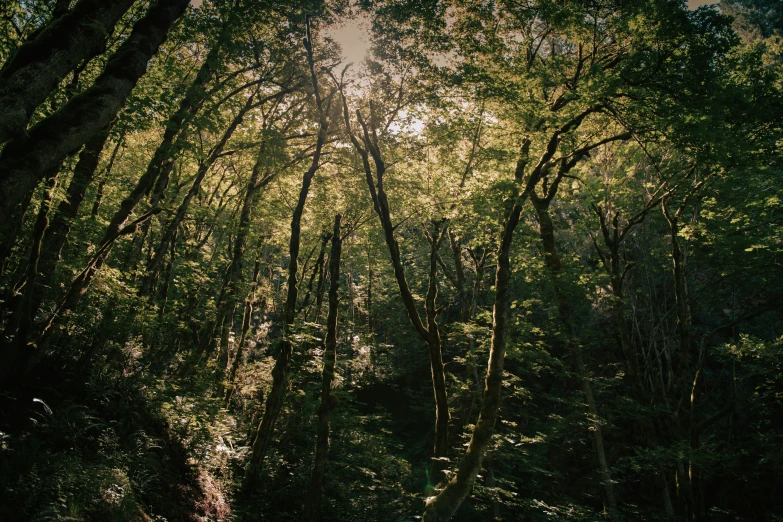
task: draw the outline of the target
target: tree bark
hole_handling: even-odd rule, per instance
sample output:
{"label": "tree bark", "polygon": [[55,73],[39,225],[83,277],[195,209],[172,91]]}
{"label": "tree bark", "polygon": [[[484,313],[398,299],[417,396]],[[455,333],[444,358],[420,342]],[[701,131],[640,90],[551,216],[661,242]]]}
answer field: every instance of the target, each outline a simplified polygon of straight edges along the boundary
{"label": "tree bark", "polygon": [[302,520],[306,522],[319,522],[320,516],[321,494],[329,447],[330,422],[330,413],[336,405],[336,400],[331,394],[331,389],[334,378],[337,355],[336,347],[337,341],[337,319],[339,303],[338,296],[340,269],[341,243],[340,231],[341,217],[338,213],[335,218],[334,230],[329,259],[329,269],[331,280],[328,295],[329,306],[327,318],[327,332],[324,345],[321,400],[318,412],[316,449],[310,483],[305,502]]}
{"label": "tree bark", "polygon": [[251,321],[255,302],[261,263],[261,255],[259,251],[256,257],[253,275],[251,291],[245,300],[241,336],[237,346],[237,350],[227,379],[227,391],[225,399],[227,408],[233,394],[235,386],[236,376],[243,357],[245,344]]}
{"label": "tree bark", "polygon": [[[631,394],[639,404],[643,404],[646,400],[640,369],[637,363],[629,322],[625,309],[624,280],[629,264],[623,265],[619,248],[630,230],[644,219],[646,214],[653,206],[655,201],[653,198],[640,213],[630,219],[627,224],[621,227],[619,221],[619,211],[615,212],[611,221],[607,210],[594,206],[594,211],[598,217],[604,243],[608,251],[604,254],[593,237],[595,247],[610,279],[610,285],[614,301],[613,306],[617,322],[621,348],[627,365],[628,378],[631,386]],[[666,478],[661,465],[653,473],[653,482],[660,492],[664,510],[669,520],[676,519]],[[655,424],[651,418],[641,418],[639,424],[647,446],[653,451],[658,445],[655,433]]]}
{"label": "tree bark", "polygon": [[58,86],[63,79],[81,63],[104,52],[107,40],[117,22],[130,8],[135,0],[117,0],[109,2],[102,0],[80,0],[71,11],[67,11],[68,2],[57,2],[52,21],[33,38],[23,43],[3,66],[0,72],[0,145],[13,137],[21,137],[34,111]]}
{"label": "tree bark", "polygon": [[0,375],[17,368],[25,347],[27,338],[32,325],[32,292],[29,287],[35,284],[43,239],[49,222],[49,212],[57,182],[57,177],[53,176],[48,181],[39,209],[36,221],[33,228],[33,238],[28,262],[19,266],[23,273],[21,278],[25,287],[24,292],[17,302],[8,325],[3,333],[3,338],[0,344],[1,355]]}
{"label": "tree bark", "polygon": [[319,276],[317,291],[320,289],[324,268],[326,253],[326,247],[329,241],[330,237],[328,234],[323,234],[319,254],[308,282],[306,293],[299,308],[301,313],[303,310],[306,320],[309,310],[310,301],[316,276]]}
{"label": "tree bark", "polygon": [[[133,88],[146,71],[150,60],[165,40],[172,25],[183,13],[189,4],[189,0],[158,0],[151,5],[144,17],[136,23],[131,34],[109,59],[103,72],[88,89],[71,99],[64,107],[31,128],[27,136],[8,142],[0,155],[0,191],[4,196],[0,201],[0,214],[11,215],[14,210],[45,176],[62,162],[65,156],[76,151],[114,119]],[[0,240],[4,245],[14,240],[7,226],[0,223]]]}
{"label": "tree bark", "polygon": [[[693,356],[694,344],[692,328],[692,319],[686,273],[686,255],[680,243],[678,235],[680,227],[679,220],[688,198],[675,212],[670,211],[666,198],[662,198],[662,211],[669,225],[671,246],[672,272],[674,283],[677,323],[679,335],[679,356],[677,384],[679,395],[675,416],[672,420],[677,438],[688,442],[693,450],[698,447],[698,435],[694,430],[694,407],[696,380],[690,377],[694,374]],[[677,464],[678,492],[682,492],[681,496],[685,509],[687,521],[697,521],[703,517],[703,504],[699,495],[698,474],[693,461],[689,460],[686,465],[682,458]]]}
{"label": "tree bark", "polygon": [[[165,189],[174,166],[174,156],[181,147],[187,124],[198,111],[207,99],[206,86],[213,78],[224,43],[228,36],[229,22],[224,22],[216,41],[208,53],[198,72],[180,101],[177,109],[169,118],[166,124],[163,136],[154,153],[144,173],[131,193],[123,202],[112,220],[112,226],[119,228],[124,223],[144,196],[154,189],[149,208],[156,208],[163,199]],[[135,256],[140,252],[151,222],[149,221],[141,225],[139,245],[130,253],[130,262],[135,265]]]}
{"label": "tree bark", "polygon": [[[341,89],[345,125],[351,141],[361,159],[374,210],[379,218],[400,294],[409,319],[417,334],[426,344],[430,358],[433,388],[436,401],[434,457],[437,464],[436,470],[440,476],[440,467],[444,462],[448,452],[448,424],[450,419],[445,381],[445,374],[442,362],[442,348],[436,320],[434,298],[437,294],[436,279],[437,265],[433,266],[437,258],[437,247],[431,253],[431,268],[427,300],[425,307],[427,314],[427,326],[423,322],[406,278],[398,242],[395,237],[395,227],[392,223],[390,209],[383,183],[386,168],[377,139],[375,118],[372,103],[370,105],[370,123],[366,123],[358,109],[356,115],[362,131],[361,137],[357,137],[352,131],[347,101]],[[375,167],[375,173],[370,163],[371,156]],[[439,247],[443,235],[436,241]],[[431,296],[434,302],[429,302]]]}
{"label": "tree bark", "polygon": [[[20,301],[6,335],[7,339],[13,338],[16,346],[13,361],[18,361],[21,353],[25,348],[34,322],[44,298],[70,229],[71,222],[75,218],[87,187],[97,167],[99,157],[109,133],[108,128],[89,141],[81,153],[66,194],[66,199],[61,202],[53,218],[49,220],[49,204],[44,199],[35,227],[34,240],[26,270],[24,286]],[[51,197],[52,187],[47,191]]]}
{"label": "tree bark", "polygon": [[[228,334],[231,330],[226,328],[226,324],[232,325],[236,302],[239,294],[242,277],[244,253],[251,224],[253,208],[258,195],[261,188],[265,186],[273,179],[274,175],[261,176],[265,154],[263,144],[258,153],[257,160],[254,166],[246,189],[237,232],[233,243],[231,264],[227,273],[226,290],[222,300],[218,302],[217,316],[224,316],[224,328],[221,334],[221,342],[218,360],[218,378],[222,381],[229,357],[228,350]],[[221,387],[221,396],[223,391]]]}
{"label": "tree bark", "polygon": [[24,375],[28,375],[47,354],[54,342],[58,337],[64,326],[70,313],[75,310],[82,296],[87,290],[91,281],[102,266],[116,240],[123,236],[134,233],[139,224],[160,212],[160,209],[153,209],[121,229],[114,235],[105,239],[79,275],[74,279],[65,295],[56,309],[50,316],[43,329],[37,342],[30,347],[36,352],[25,358],[31,361],[25,365]]}
{"label": "tree bark", "polygon": [[31,298],[30,319],[34,319],[42,303],[65,244],[73,222],[76,217],[86,191],[97,169],[101,153],[108,138],[110,129],[106,128],[90,140],[85,146],[74,169],[72,178],[67,190],[66,199],[59,204],[44,237],[35,282],[28,290],[32,292]]}
{"label": "tree bark", "polygon": [[438,251],[445,236],[449,229],[445,224],[442,230],[438,235],[437,228],[431,238],[431,245],[428,287],[425,303],[428,336],[427,343],[430,359],[433,390],[436,407],[435,438],[433,452],[434,456],[431,475],[433,482],[438,483],[443,477],[443,470],[447,467],[448,439],[448,431],[450,418],[442,353],[442,344],[436,319],[438,314],[436,302],[438,292],[437,277],[437,261]]}

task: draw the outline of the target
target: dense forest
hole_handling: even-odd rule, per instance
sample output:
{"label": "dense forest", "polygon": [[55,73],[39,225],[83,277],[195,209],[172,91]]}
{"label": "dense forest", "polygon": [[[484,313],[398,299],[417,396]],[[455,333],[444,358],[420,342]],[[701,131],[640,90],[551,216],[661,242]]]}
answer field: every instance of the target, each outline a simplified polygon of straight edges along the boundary
{"label": "dense forest", "polygon": [[783,521],[783,38],[782,0],[729,0],[692,9],[679,0],[0,0],[0,521],[545,521]]}

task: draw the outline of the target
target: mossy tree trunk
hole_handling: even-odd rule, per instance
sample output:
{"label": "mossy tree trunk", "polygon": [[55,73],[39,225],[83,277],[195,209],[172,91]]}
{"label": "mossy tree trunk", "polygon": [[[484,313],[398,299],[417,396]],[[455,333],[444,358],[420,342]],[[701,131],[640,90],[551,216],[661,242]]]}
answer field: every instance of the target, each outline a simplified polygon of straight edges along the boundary
{"label": "mossy tree trunk", "polygon": [[23,134],[35,110],[58,86],[67,75],[82,63],[105,51],[106,42],[115,25],[133,4],[135,0],[79,0],[72,10],[68,11],[68,2],[59,2],[54,11],[52,21],[32,38],[26,41],[13,53],[0,70],[0,144]]}
{"label": "mossy tree trunk", "polygon": [[[109,58],[103,71],[91,87],[73,98],[58,111],[30,128],[26,136],[8,142],[0,155],[0,191],[4,196],[0,201],[0,213],[10,215],[35,187],[61,163],[67,155],[75,152],[113,120],[138,81],[145,73],[151,59],[166,39],[172,24],[182,15],[189,4],[189,0],[159,0],[153,2],[145,14],[134,26],[132,33]],[[5,244],[13,241],[12,232],[4,222],[0,222],[0,243]]]}

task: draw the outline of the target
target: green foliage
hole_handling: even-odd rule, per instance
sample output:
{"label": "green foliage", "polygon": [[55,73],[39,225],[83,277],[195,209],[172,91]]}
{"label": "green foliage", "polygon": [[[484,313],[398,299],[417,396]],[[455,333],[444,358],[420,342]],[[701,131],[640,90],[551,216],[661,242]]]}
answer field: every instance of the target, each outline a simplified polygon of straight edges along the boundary
{"label": "green foliage", "polygon": [[[549,208],[560,269],[548,265],[538,215],[525,200],[512,244],[509,323],[499,419],[479,478],[454,520],[668,520],[667,497],[676,520],[777,520],[782,516],[774,494],[782,478],[783,356],[781,255],[783,106],[779,14],[768,0],[733,0],[687,12],[679,1],[461,1],[296,2],[207,0],[180,19],[118,117],[53,274],[47,274],[41,309],[30,320],[33,345],[49,318],[64,328],[45,353],[33,352],[0,394],[0,520],[186,521],[298,520],[310,483],[321,394],[326,275],[316,259],[336,213],[342,213],[344,234],[339,294],[337,364],[320,520],[410,521],[444,485],[433,483],[434,398],[429,354],[403,306],[383,230],[378,226],[362,164],[347,134],[338,84],[342,79],[353,133],[364,132],[353,111],[359,109],[388,169],[382,180],[405,276],[422,318],[429,284],[432,224],[448,228],[436,261],[437,313],[450,415],[446,478],[453,477],[478,420],[492,344],[497,258],[504,223],[540,157],[557,147],[532,189],[540,199],[557,187]],[[131,212],[134,220],[156,206],[161,211],[113,243],[75,310],[55,315],[69,287],[96,253],[112,218],[142,177],[187,92],[193,105],[172,143],[170,171]],[[310,13],[317,79],[329,125],[326,145],[302,214],[296,320],[283,328],[292,215],[316,139],[318,113],[304,46],[304,13]],[[36,190],[0,273],[2,346],[7,349],[29,277],[28,265],[43,189]],[[271,384],[284,330],[293,344],[285,397],[255,491],[243,498],[239,491]],[[52,1],[1,2],[0,61],[49,19]],[[91,82],[146,8],[141,1],[122,19],[106,50],[61,85],[33,116],[41,121]],[[372,20],[373,55],[344,74],[333,26],[360,14]],[[607,506],[593,433],[600,426],[618,506]],[[212,152],[252,92],[257,100],[211,165]],[[66,200],[75,156],[61,168],[52,207]],[[196,92],[190,86],[208,55],[215,74]],[[170,224],[191,186],[195,194],[175,228]],[[586,407],[584,380],[591,384],[598,414]],[[574,349],[585,360],[586,376],[574,365]],[[250,194],[249,224],[239,221]],[[209,169],[199,185],[191,185],[201,167]],[[164,263],[153,271],[150,262],[160,252]],[[578,158],[562,178],[557,169]],[[262,186],[250,186],[255,168]],[[572,317],[564,321],[564,298]]]}

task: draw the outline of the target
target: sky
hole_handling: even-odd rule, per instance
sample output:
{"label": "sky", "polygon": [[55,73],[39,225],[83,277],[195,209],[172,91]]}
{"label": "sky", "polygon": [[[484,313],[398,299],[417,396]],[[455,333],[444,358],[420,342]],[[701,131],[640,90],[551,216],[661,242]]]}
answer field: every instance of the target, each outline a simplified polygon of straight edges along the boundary
{"label": "sky", "polygon": [[353,20],[350,20],[344,24],[327,30],[328,36],[335,40],[341,46],[346,63],[352,62],[358,67],[362,62],[369,51],[371,44],[369,30],[370,32],[370,22],[368,18],[360,16]]}

